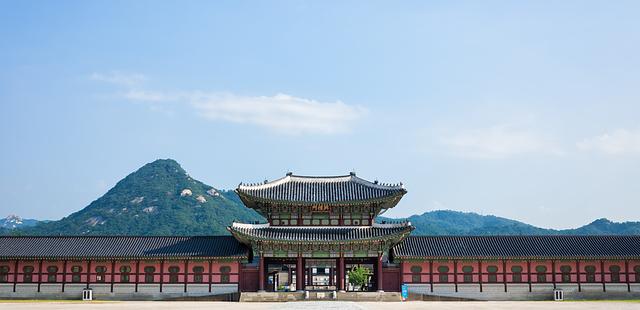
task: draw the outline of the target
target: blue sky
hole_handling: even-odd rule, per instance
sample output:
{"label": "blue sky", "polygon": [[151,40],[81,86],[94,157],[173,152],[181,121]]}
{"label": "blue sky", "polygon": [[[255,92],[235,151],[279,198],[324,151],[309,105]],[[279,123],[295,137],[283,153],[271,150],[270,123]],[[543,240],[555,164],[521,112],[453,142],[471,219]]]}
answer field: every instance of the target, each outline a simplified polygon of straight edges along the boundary
{"label": "blue sky", "polygon": [[399,2],[319,1],[313,2],[173,1],[77,1],[1,1],[0,6],[0,151],[0,213],[55,220],[88,205],[130,172],[157,158],[175,158],[194,177],[218,188],[232,189],[239,183],[279,178],[286,173],[334,175],[355,170],[359,176],[384,182],[404,182],[409,192],[390,216],[404,216],[436,209],[462,210],[508,217],[545,227],[562,228],[576,227],[603,216],[614,220],[640,220],[640,25],[638,1],[431,1]]}

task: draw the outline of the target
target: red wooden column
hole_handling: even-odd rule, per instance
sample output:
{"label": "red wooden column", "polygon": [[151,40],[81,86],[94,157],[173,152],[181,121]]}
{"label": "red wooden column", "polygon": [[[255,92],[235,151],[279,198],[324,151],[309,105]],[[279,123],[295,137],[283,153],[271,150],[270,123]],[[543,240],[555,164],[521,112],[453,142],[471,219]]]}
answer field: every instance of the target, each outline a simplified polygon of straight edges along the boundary
{"label": "red wooden column", "polygon": [[625,260],[625,278],[627,286],[628,293],[629,292],[631,292],[630,288],[629,271],[629,261],[627,260]]}
{"label": "red wooden column", "polygon": [[434,287],[433,280],[433,260],[430,260],[429,263],[429,270],[430,292],[433,292]]}
{"label": "red wooden column", "polygon": [[[13,275],[13,292],[16,292],[16,289],[18,277],[18,260],[15,260],[14,262]],[[625,273],[628,274],[628,272]],[[625,276],[628,277],[628,276],[629,275]]]}
{"label": "red wooden column", "polygon": [[480,292],[483,292],[483,276],[482,261],[480,260],[478,260],[478,268],[479,278],[478,280],[479,284],[479,288]]}
{"label": "red wooden column", "polygon": [[91,281],[91,273],[92,275],[91,268],[91,260],[89,260],[88,263],[86,277],[86,288],[89,289]]}
{"label": "red wooden column", "polygon": [[580,261],[578,260],[576,260],[576,266],[577,276],[578,292],[581,292],[581,276],[580,265]]}
{"label": "red wooden column", "polygon": [[531,261],[529,260],[527,260],[527,276],[528,280],[529,292],[532,292],[532,288],[531,273]]}
{"label": "red wooden column", "polygon": [[139,270],[140,260],[137,260],[136,263],[136,267],[135,271],[136,275],[135,286],[135,290],[136,294],[138,292],[139,278]]}
{"label": "red wooden column", "polygon": [[67,277],[67,260],[64,260],[63,265],[63,275],[62,288],[62,292],[65,292],[65,289]]}
{"label": "red wooden column", "polygon": [[189,272],[188,268],[189,264],[189,260],[187,259],[185,259],[184,266],[184,271],[185,269],[184,276],[184,290],[185,294],[187,292],[188,284],[188,280]]}
{"label": "red wooden column", "polygon": [[507,269],[506,261],[503,257],[502,262],[503,279],[504,287],[504,291],[507,292],[507,273],[506,269]]}
{"label": "red wooden column", "polygon": [[606,292],[605,278],[604,261],[600,260],[600,266],[601,276],[601,280],[603,292]]}
{"label": "red wooden column", "polygon": [[113,293],[114,287],[115,275],[116,261],[114,260],[112,260],[111,265],[110,286],[110,292]]}
{"label": "red wooden column", "polygon": [[454,265],[453,272],[454,270],[454,280],[455,292],[458,292],[458,275],[457,271],[458,267],[457,260],[454,259],[453,261]]}
{"label": "red wooden column", "polygon": [[[210,293],[212,290],[212,269],[213,261],[211,260],[209,260],[208,277],[208,289]],[[241,285],[243,282],[242,278],[243,277],[239,276],[239,282],[240,282],[239,286],[239,290],[242,291],[243,287],[242,289]],[[239,265],[239,271],[240,273],[242,269],[242,265],[240,262]]]}
{"label": "red wooden column", "polygon": [[381,251],[378,255],[377,265],[378,281],[378,290],[379,292],[383,292],[383,261],[382,263],[383,254]]}
{"label": "red wooden column", "polygon": [[304,276],[305,272],[303,262],[302,254],[298,253],[296,268],[296,290],[299,291],[303,291],[304,289]]}
{"label": "red wooden column", "polygon": [[39,292],[41,291],[42,275],[43,260],[41,259],[39,262],[38,275],[38,279],[37,292]]}
{"label": "red wooden column", "polygon": [[259,264],[259,292],[264,292],[265,290],[264,285],[265,287],[265,275],[264,262],[264,258],[263,253],[260,253]]}
{"label": "red wooden column", "polygon": [[329,270],[329,286],[333,286],[334,284],[334,280],[335,268],[330,267]]}
{"label": "red wooden column", "polygon": [[162,294],[163,291],[164,275],[164,265],[165,261],[163,258],[160,263],[160,277],[159,286],[159,290]]}
{"label": "red wooden column", "polygon": [[339,261],[338,265],[339,271],[339,279],[338,284],[340,292],[341,291],[345,291],[345,284],[346,280],[345,269],[344,255],[341,253],[338,261]]}
{"label": "red wooden column", "polygon": [[557,287],[556,276],[556,265],[555,260],[552,260],[552,277],[554,289],[558,288]]}

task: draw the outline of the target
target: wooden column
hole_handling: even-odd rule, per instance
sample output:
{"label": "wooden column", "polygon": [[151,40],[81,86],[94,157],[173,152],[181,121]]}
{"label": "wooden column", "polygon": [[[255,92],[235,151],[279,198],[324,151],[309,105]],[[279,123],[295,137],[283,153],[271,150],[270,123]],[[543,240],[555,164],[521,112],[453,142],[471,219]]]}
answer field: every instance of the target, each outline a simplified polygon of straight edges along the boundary
{"label": "wooden column", "polygon": [[138,292],[139,276],[139,268],[140,260],[138,260],[136,261],[135,274],[136,274],[135,281],[135,292]]}
{"label": "wooden column", "polygon": [[556,280],[556,267],[555,260],[552,260],[552,281],[554,289],[558,288],[557,287]]}
{"label": "wooden column", "polygon": [[243,278],[243,268],[242,261],[237,261],[238,271],[238,283],[237,281],[239,292],[241,292],[241,287],[240,287],[242,282],[244,281],[240,280]]}
{"label": "wooden column", "polygon": [[86,287],[88,290],[90,286],[91,276],[91,260],[89,260],[88,263],[86,277]]}
{"label": "wooden column", "polygon": [[15,294],[16,290],[18,275],[18,260],[16,260],[14,261],[13,276],[13,291]]}
{"label": "wooden column", "polygon": [[434,288],[433,285],[433,260],[430,260],[429,262],[429,266],[430,284],[430,290],[432,293]]}
{"label": "wooden column", "polygon": [[184,266],[184,271],[185,269],[184,276],[184,290],[185,294],[187,292],[188,284],[188,277],[189,273],[188,268],[189,260],[187,259],[185,259]]}
{"label": "wooden column", "polygon": [[454,265],[454,280],[455,292],[458,292],[458,276],[457,269],[458,265],[457,264],[457,260],[454,259],[453,261]]}
{"label": "wooden column", "polygon": [[483,292],[483,276],[482,263],[479,259],[478,261],[479,279],[479,286],[480,292]]}
{"label": "wooden column", "polygon": [[629,269],[629,261],[627,260],[625,260],[625,278],[627,286],[628,292],[632,291],[630,289]]}
{"label": "wooden column", "polygon": [[[209,272],[208,281],[208,289],[210,293],[212,290],[212,271],[213,261],[211,260],[209,260],[209,265],[208,274]],[[240,284],[242,284],[242,280],[240,276],[239,282],[239,291],[242,291],[241,285]],[[239,266],[239,272],[242,268],[242,266],[240,263]]]}
{"label": "wooden column", "polygon": [[329,286],[333,286],[334,284],[334,272],[335,268],[331,267],[329,269]]}
{"label": "wooden column", "polygon": [[504,287],[504,291],[507,292],[507,266],[506,261],[504,258],[502,261],[503,279]]}
{"label": "wooden column", "polygon": [[160,274],[159,289],[162,294],[163,289],[164,277],[164,264],[165,260],[163,259],[162,258],[160,265]]}
{"label": "wooden column", "polygon": [[405,263],[402,259],[400,262],[399,276],[398,287],[398,291],[401,292],[402,290],[402,286],[404,283],[404,267]]}
{"label": "wooden column", "polygon": [[304,285],[303,287],[304,281],[304,273],[305,275],[304,268],[302,254],[298,253],[296,268],[296,290],[299,291],[303,291],[304,289]]}
{"label": "wooden column", "polygon": [[64,260],[63,265],[63,275],[62,288],[62,292],[65,292],[66,281],[67,277],[67,260]]}
{"label": "wooden column", "polygon": [[378,275],[377,279],[378,285],[377,284],[378,290],[379,292],[383,292],[383,252],[379,252],[377,262],[377,271]]}
{"label": "wooden column", "polygon": [[580,261],[578,260],[576,260],[577,279],[578,288],[578,292],[581,292],[581,278]]}
{"label": "wooden column", "polygon": [[111,272],[110,279],[110,292],[113,293],[114,287],[115,275],[116,261],[114,260],[112,260]]}
{"label": "wooden column", "polygon": [[338,265],[339,271],[339,290],[341,291],[345,291],[346,283],[346,275],[345,268],[344,255],[345,254],[341,253],[338,261],[339,261]]}
{"label": "wooden column", "polygon": [[259,264],[259,290],[260,292],[264,292],[265,290],[265,277],[264,258],[263,253],[260,253]]}
{"label": "wooden column", "polygon": [[604,261],[602,260],[600,260],[601,277],[602,289],[603,287],[603,292],[606,292],[605,278]]}
{"label": "wooden column", "polygon": [[528,280],[529,292],[532,292],[531,269],[531,261],[529,260],[527,260],[527,276]]}
{"label": "wooden column", "polygon": [[41,291],[42,275],[42,268],[43,262],[42,258],[39,262],[38,275],[38,279],[37,292],[39,292]]}

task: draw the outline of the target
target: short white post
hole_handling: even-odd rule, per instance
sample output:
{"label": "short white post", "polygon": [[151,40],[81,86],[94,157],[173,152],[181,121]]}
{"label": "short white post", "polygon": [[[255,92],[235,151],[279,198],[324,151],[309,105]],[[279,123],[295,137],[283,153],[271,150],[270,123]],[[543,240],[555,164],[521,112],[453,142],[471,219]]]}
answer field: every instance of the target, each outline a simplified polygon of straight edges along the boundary
{"label": "short white post", "polygon": [[562,301],[564,300],[564,296],[563,291],[562,289],[554,289],[553,294],[554,292],[554,301]]}
{"label": "short white post", "polygon": [[93,299],[92,293],[92,289],[83,289],[82,294],[82,300],[85,301],[92,301]]}

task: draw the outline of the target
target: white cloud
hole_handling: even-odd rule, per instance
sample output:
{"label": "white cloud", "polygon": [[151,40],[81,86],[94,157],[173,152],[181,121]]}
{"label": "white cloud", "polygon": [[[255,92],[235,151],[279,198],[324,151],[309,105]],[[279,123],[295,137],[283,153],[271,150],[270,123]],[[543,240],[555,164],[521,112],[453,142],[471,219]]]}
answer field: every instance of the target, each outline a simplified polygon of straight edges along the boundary
{"label": "white cloud", "polygon": [[147,80],[146,76],[142,74],[134,73],[125,73],[117,71],[113,71],[105,74],[99,73],[93,73],[88,77],[92,80],[114,84],[120,86],[132,87],[137,86]]}
{"label": "white cloud", "polygon": [[635,154],[640,153],[640,130],[636,131],[631,131],[623,129],[618,129],[611,133],[607,133],[589,138],[583,140],[583,141],[576,143],[577,148],[584,151],[595,151],[613,155],[630,154]]}
{"label": "white cloud", "polygon": [[254,124],[272,129],[280,132],[295,133],[317,133],[330,134],[348,131],[353,121],[363,116],[365,109],[361,107],[347,105],[340,101],[330,102],[324,102],[282,94],[278,94],[274,96],[241,96],[230,94],[214,94],[201,96],[190,102],[201,116],[211,120],[223,120],[238,123]]}
{"label": "white cloud", "polygon": [[559,148],[542,136],[530,131],[517,130],[504,126],[493,126],[495,127],[468,130],[455,133],[441,138],[441,142],[456,156],[467,158],[482,159],[499,159],[527,153],[562,154]]}
{"label": "white cloud", "polygon": [[138,74],[126,75],[118,73],[113,73],[106,75],[94,73],[90,79],[119,85],[128,88],[121,94],[124,98],[136,102],[144,102],[150,104],[152,108],[159,110],[166,110],[168,106],[161,103],[174,102],[189,107],[199,116],[212,121],[224,121],[228,122],[254,125],[289,134],[303,134],[308,133],[331,134],[349,131],[353,122],[364,116],[368,112],[364,107],[346,104],[340,101],[326,102],[283,94],[278,94],[271,96],[244,96],[230,93],[193,91],[181,92],[167,92],[148,90],[138,87],[147,77]]}

